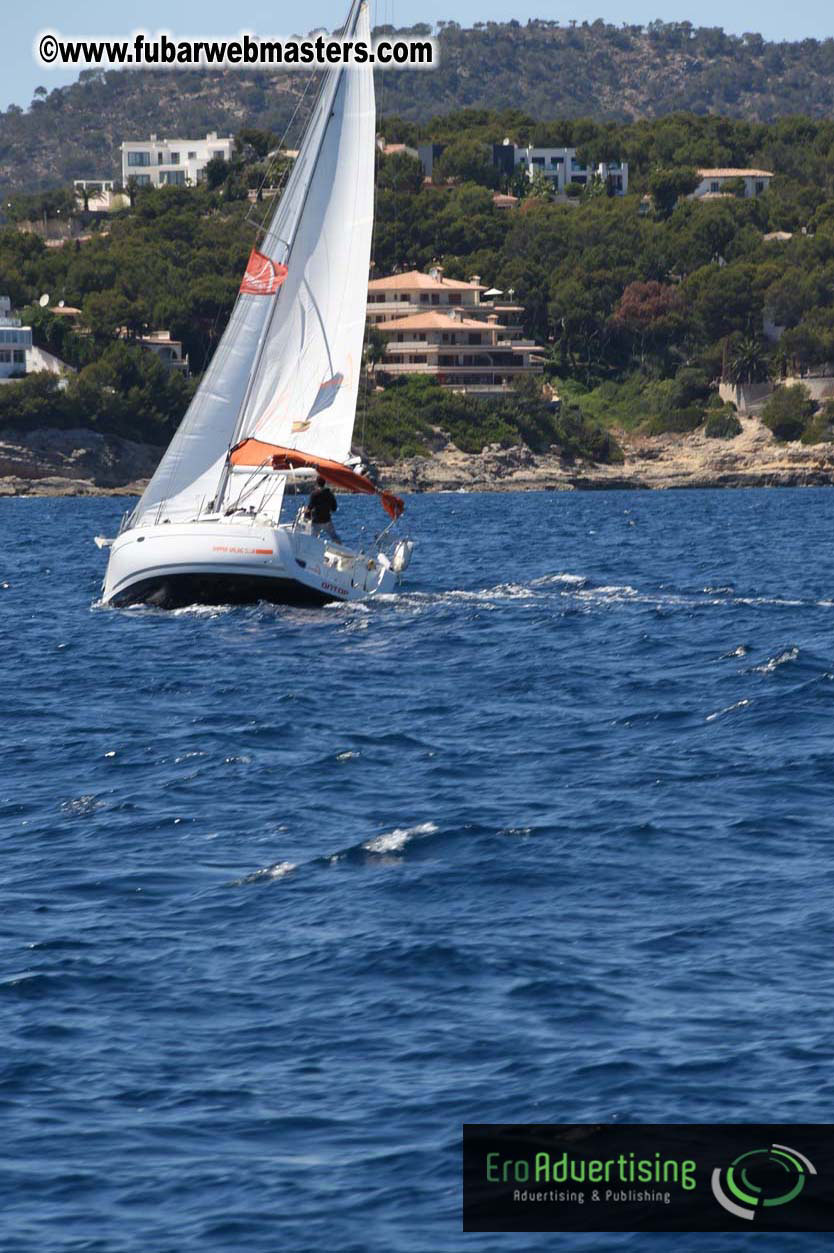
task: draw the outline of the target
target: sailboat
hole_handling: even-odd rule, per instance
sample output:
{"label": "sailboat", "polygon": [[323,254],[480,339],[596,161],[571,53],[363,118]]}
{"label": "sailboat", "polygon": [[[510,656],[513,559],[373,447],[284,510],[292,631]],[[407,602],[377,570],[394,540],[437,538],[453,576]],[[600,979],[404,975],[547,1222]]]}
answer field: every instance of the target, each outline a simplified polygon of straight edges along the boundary
{"label": "sailboat", "polygon": [[[338,66],[326,71],[294,165],[265,233],[250,255],[230,320],[183,420],[137,506],[125,516],[119,533],[112,543],[101,599],[113,607],[147,602],[162,607],[266,601],[301,605],[357,600],[394,591],[411,556],[411,542],[392,533],[404,503],[364,475],[350,452],[360,378],[373,221],[375,110],[372,66]],[[287,482],[303,487],[318,477],[342,489],[377,496],[388,517],[372,544],[351,549],[307,519],[303,507],[291,521],[280,520]],[[354,0],[342,36],[371,42],[367,0]]]}

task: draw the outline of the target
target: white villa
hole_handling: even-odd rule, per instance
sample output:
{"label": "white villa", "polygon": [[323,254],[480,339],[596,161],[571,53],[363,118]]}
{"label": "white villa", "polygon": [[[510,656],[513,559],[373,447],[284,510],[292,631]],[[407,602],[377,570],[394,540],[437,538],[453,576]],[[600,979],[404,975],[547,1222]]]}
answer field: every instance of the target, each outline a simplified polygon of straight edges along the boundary
{"label": "white villa", "polygon": [[702,179],[692,194],[693,199],[732,194],[726,190],[727,183],[739,179],[744,179],[744,194],[746,198],[753,198],[767,191],[774,176],[772,172],[758,169],[721,167],[723,168],[700,168],[697,172]]}
{"label": "white villa", "polygon": [[435,266],[426,274],[416,271],[370,280],[368,291],[367,320],[386,338],[385,351],[376,368],[382,375],[397,376],[414,373],[435,375],[442,384],[464,391],[502,392],[519,376],[542,373],[541,349],[531,340],[523,339],[519,319],[524,307],[503,298],[504,293],[494,288],[486,290],[476,274],[468,282],[445,278],[442,266]]}
{"label": "white villa", "polygon": [[[615,160],[585,165],[577,159],[575,148],[553,147],[517,146],[506,137],[502,143],[492,143],[492,163],[506,177],[523,170],[531,181],[538,171],[552,181],[555,193],[564,195],[567,185],[587,186],[596,176],[605,183],[612,194],[623,196],[628,192],[628,163]],[[435,164],[447,145],[439,142],[420,145],[417,151],[426,178],[432,179]]]}
{"label": "white villa", "polygon": [[122,183],[125,187],[131,178],[138,186],[195,185],[205,177],[205,168],[209,161],[216,157],[229,161],[234,147],[233,137],[219,138],[216,133],[211,132],[203,139],[159,139],[153,133],[148,141],[132,141],[121,144]]}
{"label": "white villa", "polygon": [[628,162],[610,161],[586,165],[577,159],[575,148],[514,147],[514,168],[523,168],[531,181],[537,172],[551,180],[556,194],[564,194],[568,184],[587,186],[595,177],[607,184],[614,195],[624,196],[628,192]]}
{"label": "white villa", "polygon": [[32,349],[32,328],[22,326],[21,319],[11,316],[11,302],[9,297],[0,295],[0,380],[25,374],[27,370],[27,355]]}

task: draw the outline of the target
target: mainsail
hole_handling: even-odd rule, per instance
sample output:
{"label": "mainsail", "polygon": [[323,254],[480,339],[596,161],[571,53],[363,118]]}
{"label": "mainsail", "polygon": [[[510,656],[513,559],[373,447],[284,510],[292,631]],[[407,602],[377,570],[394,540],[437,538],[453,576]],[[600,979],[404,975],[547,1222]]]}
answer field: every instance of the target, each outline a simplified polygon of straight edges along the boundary
{"label": "mainsail", "polygon": [[[229,448],[249,436],[341,462],[349,455],[360,375],[373,216],[375,109],[372,65],[330,69],[319,93],[298,157],[266,234],[251,256],[230,321],[186,415],[134,513],[136,520],[165,501],[165,516],[189,516],[214,494],[223,474]],[[371,41],[367,0],[354,0],[343,37]]]}

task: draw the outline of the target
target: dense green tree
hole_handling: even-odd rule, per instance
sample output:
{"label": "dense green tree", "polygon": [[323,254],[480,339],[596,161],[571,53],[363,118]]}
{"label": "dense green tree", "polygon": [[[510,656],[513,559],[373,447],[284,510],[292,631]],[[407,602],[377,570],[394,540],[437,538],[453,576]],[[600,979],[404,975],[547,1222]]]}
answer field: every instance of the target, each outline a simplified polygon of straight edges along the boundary
{"label": "dense green tree", "polygon": [[487,187],[497,188],[500,180],[499,172],[493,163],[490,149],[487,144],[462,136],[448,144],[434,165],[432,178],[437,182],[451,179],[461,182],[472,182],[479,183]]}
{"label": "dense green tree", "polygon": [[648,180],[648,190],[653,198],[658,213],[663,217],[667,217],[672,213],[680,199],[692,193],[701,181],[697,171],[690,167],[661,167],[652,171]]}
{"label": "dense green tree", "polygon": [[816,407],[807,388],[800,384],[795,386],[777,388],[769,398],[763,410],[762,419],[779,440],[788,441],[800,439],[814,413]]}

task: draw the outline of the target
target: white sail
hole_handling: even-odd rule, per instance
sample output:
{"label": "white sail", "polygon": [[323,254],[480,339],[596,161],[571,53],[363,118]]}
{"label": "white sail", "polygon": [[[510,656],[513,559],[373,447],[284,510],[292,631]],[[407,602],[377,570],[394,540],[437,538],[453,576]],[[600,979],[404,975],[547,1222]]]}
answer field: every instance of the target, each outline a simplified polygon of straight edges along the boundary
{"label": "white sail", "polygon": [[167,501],[166,513],[193,513],[216,484],[236,423],[251,371],[254,354],[268,314],[267,302],[255,295],[240,294],[226,330],[185,416],[137,506],[134,516],[137,520],[144,514],[155,510],[161,502]]}
{"label": "white sail", "polygon": [[[349,456],[361,367],[373,218],[375,109],[372,66],[342,70],[330,101],[324,100],[324,129],[298,219],[288,261],[288,271],[241,418],[237,439],[250,437],[342,462]],[[371,41],[367,5],[361,4],[350,36]]]}
{"label": "white sail", "polygon": [[[289,267],[283,284],[265,292],[241,290],[226,330],[186,414],[133,515],[135,521],[164,504],[165,517],[190,516],[215,495],[230,445],[249,435],[342,460],[349,452],[359,379],[372,226],[375,115],[372,67],[353,68],[335,67],[325,77],[297,159],[267,232],[254,257]],[[367,4],[360,0],[353,5],[344,36],[370,40]]]}

